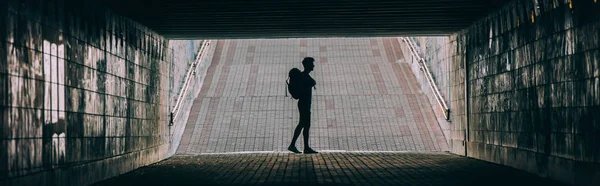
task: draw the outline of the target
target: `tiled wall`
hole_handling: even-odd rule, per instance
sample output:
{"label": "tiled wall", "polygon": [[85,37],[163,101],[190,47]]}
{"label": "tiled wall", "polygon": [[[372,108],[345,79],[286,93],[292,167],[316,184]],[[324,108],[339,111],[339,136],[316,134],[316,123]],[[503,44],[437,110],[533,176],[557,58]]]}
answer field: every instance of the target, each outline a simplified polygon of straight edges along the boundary
{"label": "tiled wall", "polygon": [[450,42],[444,46],[449,49],[451,58],[450,70],[448,74],[449,78],[450,96],[448,99],[449,103],[450,115],[451,120],[450,129],[449,142],[449,146],[452,153],[465,155],[466,151],[465,147],[465,143],[467,123],[466,96],[466,69],[465,44],[464,46],[465,36],[456,34],[449,37]]}
{"label": "tiled wall", "polygon": [[[174,56],[191,56],[189,48],[184,51],[169,49],[168,41],[140,24],[115,14],[88,1],[62,0],[9,0],[0,2],[0,103],[0,184],[31,185],[81,185],[108,178],[147,164],[155,162],[166,157],[170,139],[168,126],[170,106],[174,104],[168,100],[180,90],[168,87],[180,87],[177,83],[186,69],[173,64]],[[177,60],[188,62],[183,58]]]}
{"label": "tiled wall", "polygon": [[[468,156],[510,166],[568,183],[581,184],[600,184],[600,178],[600,107],[600,58],[599,54],[600,22],[600,2],[592,0],[517,0],[511,2],[463,31],[449,37],[450,44],[438,44],[451,50],[451,71],[447,75],[450,79],[451,93],[452,130],[451,137],[455,143],[451,143],[452,153],[465,154],[464,148],[460,142],[466,138],[466,151]],[[468,123],[464,120],[455,120],[464,115],[465,106],[469,110]],[[469,87],[468,92],[464,91],[465,64]],[[463,93],[468,93],[469,103],[465,105]]]}

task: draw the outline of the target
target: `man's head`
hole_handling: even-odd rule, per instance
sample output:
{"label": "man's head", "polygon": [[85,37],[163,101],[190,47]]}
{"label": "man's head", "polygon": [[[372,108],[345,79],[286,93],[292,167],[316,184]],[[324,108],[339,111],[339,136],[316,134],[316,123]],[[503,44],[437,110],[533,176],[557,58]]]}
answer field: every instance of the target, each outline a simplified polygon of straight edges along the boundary
{"label": "man's head", "polygon": [[310,57],[305,57],[302,62],[304,69],[304,71],[310,72],[314,70],[314,60],[315,62],[314,58]]}

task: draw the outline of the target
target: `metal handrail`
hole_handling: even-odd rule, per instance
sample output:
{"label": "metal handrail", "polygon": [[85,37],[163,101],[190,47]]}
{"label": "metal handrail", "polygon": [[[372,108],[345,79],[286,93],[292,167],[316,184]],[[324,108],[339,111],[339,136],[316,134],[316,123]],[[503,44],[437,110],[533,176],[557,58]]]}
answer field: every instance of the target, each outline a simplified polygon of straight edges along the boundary
{"label": "metal handrail", "polygon": [[442,108],[444,116],[446,120],[449,120],[449,109],[442,96],[433,78],[429,69],[425,63],[425,59],[419,56],[417,52],[416,48],[410,39],[406,37],[401,37],[403,40],[408,46],[412,56],[418,60],[418,62],[419,66],[422,71],[425,71],[425,76],[430,86],[429,86],[432,90],[440,107]]}
{"label": "metal handrail", "polygon": [[198,63],[200,63],[206,55],[205,56],[206,50],[210,47],[207,47],[211,44],[211,40],[205,40],[202,45],[196,57],[196,60],[192,63],[187,71],[184,83],[182,87],[176,100],[177,100],[175,105],[171,113],[171,120],[169,125],[172,126],[176,119],[178,118],[181,105],[188,90],[190,82],[191,82],[192,78],[195,74],[195,68],[197,67]]}

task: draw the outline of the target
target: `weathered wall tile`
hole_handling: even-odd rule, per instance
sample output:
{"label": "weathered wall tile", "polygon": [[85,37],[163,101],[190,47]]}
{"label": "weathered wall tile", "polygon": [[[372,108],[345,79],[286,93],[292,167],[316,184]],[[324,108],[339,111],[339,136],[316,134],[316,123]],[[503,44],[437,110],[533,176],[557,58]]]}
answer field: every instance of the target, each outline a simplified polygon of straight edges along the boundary
{"label": "weathered wall tile", "polygon": [[18,14],[15,12],[11,12],[9,7],[9,11],[6,14],[5,21],[5,25],[6,25],[2,31],[4,32],[4,36],[3,40],[8,42],[10,43],[14,43],[15,41],[15,32],[17,27],[18,21]]}
{"label": "weathered wall tile", "polygon": [[[8,75],[0,73],[0,89],[4,90],[8,90]],[[8,106],[8,91],[0,91],[0,106],[3,107]]]}
{"label": "weathered wall tile", "polygon": [[595,106],[600,106],[600,77],[597,77],[592,80],[594,80],[595,94],[593,104]]}
{"label": "weathered wall tile", "polygon": [[[165,158],[170,144],[167,122],[171,104],[178,93],[189,63],[195,56],[189,54],[199,50],[200,41],[177,41],[172,43],[141,25],[111,12],[88,1],[84,3],[70,0],[48,1],[37,0],[29,1],[10,0],[0,2],[0,10],[0,23],[7,26],[0,29],[0,88],[8,91],[0,91],[0,133],[2,138],[1,149],[7,149],[0,157],[0,179],[7,179],[16,184],[28,183],[26,177],[50,177],[54,179],[38,183],[51,185],[68,183],[74,185],[89,184]],[[103,173],[81,179],[71,176],[76,172],[75,167],[85,167],[87,173]],[[176,60],[164,57],[171,56],[190,56]],[[47,171],[59,166],[61,171]]]}
{"label": "weathered wall tile", "polygon": [[[8,166],[1,166],[0,169],[0,179],[2,180],[6,180],[8,177]],[[7,165],[8,163],[8,153],[0,153],[0,163],[3,165]],[[0,139],[0,148],[4,149],[8,149],[7,145],[7,141],[9,140],[4,139]],[[3,111],[3,108],[0,108],[0,111]],[[0,117],[4,114],[0,113]],[[2,132],[1,129],[0,132]]]}
{"label": "weathered wall tile", "polygon": [[[597,111],[600,104],[600,67],[599,52],[600,22],[597,15],[600,8],[600,3],[591,1],[566,1],[554,2],[550,5],[545,1],[532,1],[539,3],[542,9],[534,9],[527,0],[517,0],[506,5],[470,27],[448,38],[466,38],[467,42],[459,40],[454,43],[435,43],[436,38],[428,38],[416,40],[420,45],[427,42],[429,52],[422,52],[434,69],[440,64],[449,63],[450,71],[433,74],[436,79],[449,79],[450,105],[453,118],[460,117],[451,121],[450,144],[452,153],[464,154],[465,148],[469,156],[510,166],[569,183],[575,183],[573,171],[596,170],[584,167],[579,170],[575,163],[597,164],[600,156],[596,147],[600,142],[596,136],[600,126]],[[458,58],[435,59],[436,51],[444,48],[450,49]],[[468,85],[467,91],[460,85]],[[465,92],[470,98],[464,100]],[[463,146],[462,141],[467,141],[467,146]],[[573,8],[569,7],[569,2],[573,2]],[[470,110],[465,116],[464,109]],[[496,136],[501,136],[499,144]],[[584,176],[582,180],[592,180]],[[464,59],[468,67],[464,68]],[[467,76],[466,84],[463,74]]]}

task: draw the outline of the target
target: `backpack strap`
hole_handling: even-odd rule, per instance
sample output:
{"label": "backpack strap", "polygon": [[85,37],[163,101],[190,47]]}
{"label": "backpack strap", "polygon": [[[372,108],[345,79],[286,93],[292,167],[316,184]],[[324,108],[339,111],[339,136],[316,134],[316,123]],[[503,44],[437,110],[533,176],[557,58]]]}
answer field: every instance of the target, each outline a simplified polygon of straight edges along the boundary
{"label": "backpack strap", "polygon": [[288,97],[288,91],[289,81],[288,83],[289,79],[289,76],[288,78],[285,82],[286,86],[285,87],[285,97]]}

